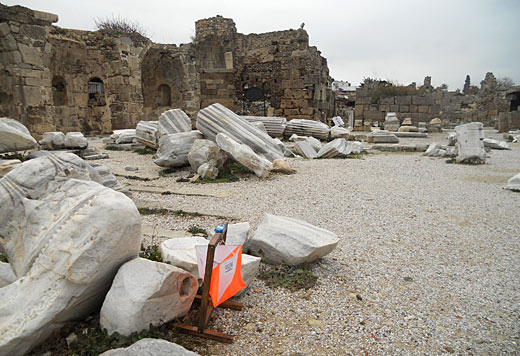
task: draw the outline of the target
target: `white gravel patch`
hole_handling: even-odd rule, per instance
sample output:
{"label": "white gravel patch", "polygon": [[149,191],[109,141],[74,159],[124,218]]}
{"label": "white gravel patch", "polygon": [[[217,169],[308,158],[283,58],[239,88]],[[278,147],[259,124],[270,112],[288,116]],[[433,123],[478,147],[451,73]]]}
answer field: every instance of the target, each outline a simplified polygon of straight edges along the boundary
{"label": "white gravel patch", "polygon": [[[196,350],[202,354],[221,355],[434,355],[446,353],[477,355],[520,354],[520,194],[505,189],[506,180],[520,171],[520,144],[511,144],[512,151],[492,151],[485,165],[478,166],[446,164],[444,159],[431,158],[416,154],[374,154],[361,159],[327,160],[290,160],[298,174],[290,175],[273,175],[265,181],[253,177],[233,183],[212,184],[207,187],[235,192],[227,198],[133,193],[140,199],[161,201],[165,206],[175,209],[209,209],[231,214],[251,224],[253,233],[266,213],[298,218],[334,232],[341,238],[337,248],[312,268],[320,279],[309,295],[304,291],[292,293],[281,289],[273,290],[257,279],[245,295],[237,299],[246,305],[242,312],[216,309],[211,327],[236,335],[232,345],[210,341]],[[144,222],[178,230],[197,225],[211,231],[221,219],[210,217],[155,216],[143,216]],[[158,171],[150,156],[140,156],[133,153],[108,151],[111,158],[99,162],[111,167],[131,165],[150,172]],[[190,183],[176,183],[176,177],[188,175],[185,170],[173,176],[142,183],[159,186],[194,186]],[[426,143],[432,140],[413,139],[412,143]]]}

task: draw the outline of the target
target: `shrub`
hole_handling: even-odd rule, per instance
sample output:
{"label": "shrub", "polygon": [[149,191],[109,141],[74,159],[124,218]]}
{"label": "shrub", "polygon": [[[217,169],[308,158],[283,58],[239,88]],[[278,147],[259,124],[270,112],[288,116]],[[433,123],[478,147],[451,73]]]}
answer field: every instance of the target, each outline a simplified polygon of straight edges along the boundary
{"label": "shrub", "polygon": [[133,35],[137,34],[143,37],[147,36],[146,32],[137,21],[129,20],[118,15],[116,16],[112,15],[112,17],[100,18],[95,18],[95,24],[98,30],[102,30],[109,34],[116,36]]}

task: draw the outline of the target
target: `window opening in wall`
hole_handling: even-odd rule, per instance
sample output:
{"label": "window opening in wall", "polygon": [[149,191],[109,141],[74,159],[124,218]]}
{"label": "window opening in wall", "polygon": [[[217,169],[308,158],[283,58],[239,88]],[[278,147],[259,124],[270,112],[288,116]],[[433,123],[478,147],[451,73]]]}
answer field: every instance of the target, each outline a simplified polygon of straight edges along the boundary
{"label": "window opening in wall", "polygon": [[60,76],[56,76],[52,79],[52,83],[53,101],[55,106],[63,106],[67,104],[66,87],[66,85],[64,79]]}
{"label": "window opening in wall", "polygon": [[88,83],[88,87],[89,99],[93,99],[97,97],[96,96],[100,94],[104,94],[104,85],[102,80],[98,78],[91,78]]}
{"label": "window opening in wall", "polygon": [[520,102],[520,92],[516,92],[511,94],[510,93],[511,98],[510,107],[510,111],[515,111],[519,110]]}
{"label": "window opening in wall", "polygon": [[157,103],[158,106],[171,106],[171,90],[169,86],[165,84],[161,84],[158,88]]}

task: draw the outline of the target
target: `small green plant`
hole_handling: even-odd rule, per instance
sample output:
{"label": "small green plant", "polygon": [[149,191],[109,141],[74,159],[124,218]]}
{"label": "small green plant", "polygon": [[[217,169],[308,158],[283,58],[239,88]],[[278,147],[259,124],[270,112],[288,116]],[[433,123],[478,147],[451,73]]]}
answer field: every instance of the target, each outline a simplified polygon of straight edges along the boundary
{"label": "small green plant", "polygon": [[7,259],[6,255],[5,255],[1,253],[0,254],[0,262],[9,263],[8,259]]}
{"label": "small green plant", "polygon": [[167,214],[169,211],[168,209],[160,208],[152,208],[142,207],[137,209],[141,215],[144,215],[163,214]]}
{"label": "small green plant", "polygon": [[111,145],[106,145],[104,149],[106,150],[115,151],[122,151],[124,150],[120,147]]}
{"label": "small green plant", "polygon": [[179,178],[175,181],[178,182],[188,182],[191,181],[187,178]]}
{"label": "small green plant", "polygon": [[157,178],[152,178],[142,177],[131,175],[124,175],[114,174],[117,176],[121,176],[128,179],[132,180],[145,181],[151,181]]}
{"label": "small green plant", "polygon": [[208,237],[208,234],[206,230],[195,225],[191,225],[188,229],[188,232],[195,235],[196,234],[201,234],[205,237]]}
{"label": "small green plant", "polygon": [[221,168],[219,168],[219,172],[217,178],[213,179],[205,178],[192,182],[195,183],[199,183],[203,184],[210,183],[222,183],[235,182],[240,180],[239,176],[249,173],[241,166],[235,163],[225,165]]}
{"label": "small green plant", "polygon": [[176,169],[174,168],[168,168],[164,169],[158,172],[159,176],[163,176],[161,177],[167,176],[171,174],[176,172]]}
{"label": "small green plant", "polygon": [[151,260],[152,261],[163,262],[163,260],[161,254],[159,250],[159,246],[157,245],[152,245],[150,246],[146,246],[148,247],[141,246],[141,250],[139,254],[139,257]]}
{"label": "small green plant", "polygon": [[273,266],[267,266],[263,264],[260,266],[259,279],[264,280],[269,287],[274,288],[278,288],[280,287],[285,288],[293,292],[302,289],[308,289],[313,287],[317,280],[317,276],[314,275],[309,265],[305,264],[294,266],[283,265]]}
{"label": "small green plant", "polygon": [[155,154],[156,152],[148,148],[138,148],[134,149],[134,152],[140,155],[144,155]]}

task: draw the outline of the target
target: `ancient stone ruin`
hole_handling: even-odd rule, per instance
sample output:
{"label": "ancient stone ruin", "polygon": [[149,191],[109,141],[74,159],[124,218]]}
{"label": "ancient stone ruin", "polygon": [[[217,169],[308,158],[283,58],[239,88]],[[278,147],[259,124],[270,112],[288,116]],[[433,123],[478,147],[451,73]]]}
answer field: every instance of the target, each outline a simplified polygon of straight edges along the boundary
{"label": "ancient stone ruin", "polygon": [[105,31],[94,32],[64,29],[51,25],[58,21],[58,16],[18,6],[0,5],[1,58],[0,85],[0,115],[20,120],[34,136],[55,131],[80,131],[86,134],[110,133],[115,129],[135,128],[139,120],[156,120],[162,112],[172,108],[182,108],[193,120],[197,111],[217,102],[236,112],[303,119],[324,120],[331,115],[333,107],[330,76],[326,60],[315,47],[309,45],[309,36],[304,29],[245,35],[238,33],[233,20],[219,16],[197,21],[194,42],[179,45],[157,44],[137,34],[118,36]]}

